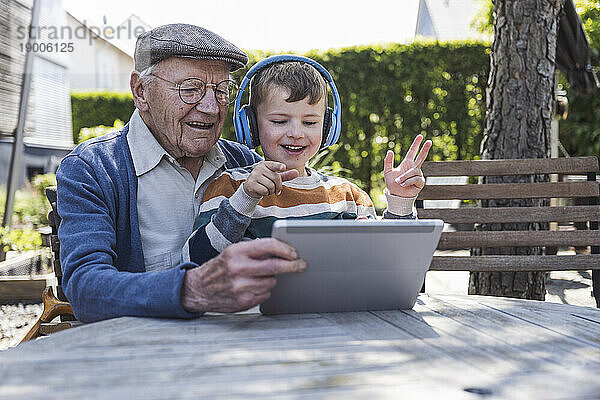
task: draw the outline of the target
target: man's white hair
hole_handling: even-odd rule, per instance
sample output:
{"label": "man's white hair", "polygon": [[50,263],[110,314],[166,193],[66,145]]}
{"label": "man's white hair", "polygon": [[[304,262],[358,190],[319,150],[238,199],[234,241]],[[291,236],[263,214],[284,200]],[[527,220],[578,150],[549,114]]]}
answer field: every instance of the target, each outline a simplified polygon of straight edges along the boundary
{"label": "man's white hair", "polygon": [[148,83],[155,79],[155,78],[152,74],[154,73],[158,66],[158,62],[146,68],[140,72],[139,71],[139,75],[143,83]]}

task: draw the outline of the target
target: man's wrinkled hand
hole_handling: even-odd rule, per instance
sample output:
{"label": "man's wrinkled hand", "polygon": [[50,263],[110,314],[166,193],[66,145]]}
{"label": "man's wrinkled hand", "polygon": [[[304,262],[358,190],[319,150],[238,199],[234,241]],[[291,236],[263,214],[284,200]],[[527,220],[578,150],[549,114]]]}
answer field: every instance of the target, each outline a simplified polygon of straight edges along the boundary
{"label": "man's wrinkled hand", "polygon": [[303,272],[307,266],[305,261],[299,258],[295,249],[281,241],[271,238],[266,238],[232,244],[219,255],[199,267],[186,271],[182,288],[181,301],[184,308],[189,312],[211,311],[216,312],[236,312],[248,309],[264,302],[270,297],[270,292],[276,283],[276,276],[283,273]]}

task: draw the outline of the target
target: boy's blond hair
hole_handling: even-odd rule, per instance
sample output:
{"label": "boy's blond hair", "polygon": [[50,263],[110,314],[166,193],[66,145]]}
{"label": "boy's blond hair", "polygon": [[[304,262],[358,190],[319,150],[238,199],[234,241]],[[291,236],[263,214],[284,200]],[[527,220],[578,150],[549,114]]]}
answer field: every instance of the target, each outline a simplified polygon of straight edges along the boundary
{"label": "boy's blond hair", "polygon": [[325,109],[327,106],[327,84],[322,76],[316,68],[304,62],[294,61],[287,61],[285,62],[273,63],[260,70],[252,79],[250,86],[250,104],[256,112],[258,106],[266,99],[268,93],[272,90],[273,86],[277,86],[289,90],[290,94],[286,101],[291,103],[302,100],[308,97],[308,103],[312,105],[318,102],[324,97],[325,99]]}

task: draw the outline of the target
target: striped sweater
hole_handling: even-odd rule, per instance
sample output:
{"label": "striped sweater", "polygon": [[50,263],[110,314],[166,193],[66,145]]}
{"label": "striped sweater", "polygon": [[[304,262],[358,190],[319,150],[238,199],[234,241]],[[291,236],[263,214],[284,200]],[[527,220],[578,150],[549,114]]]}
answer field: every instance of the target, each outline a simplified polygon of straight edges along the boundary
{"label": "striped sweater", "polygon": [[[354,184],[343,178],[328,176],[309,168],[310,175],[284,182],[281,194],[265,196],[261,199],[254,199],[246,194],[242,185],[252,171],[255,165],[227,170],[210,184],[205,191],[202,204],[195,222],[194,231],[183,248],[183,261],[192,261],[200,264],[217,255],[229,245],[245,239],[252,239],[270,236],[273,222],[278,219],[355,219],[359,217],[376,218],[375,210],[369,195]],[[384,217],[398,218],[399,216],[386,213]],[[414,213],[403,217],[414,218]]]}

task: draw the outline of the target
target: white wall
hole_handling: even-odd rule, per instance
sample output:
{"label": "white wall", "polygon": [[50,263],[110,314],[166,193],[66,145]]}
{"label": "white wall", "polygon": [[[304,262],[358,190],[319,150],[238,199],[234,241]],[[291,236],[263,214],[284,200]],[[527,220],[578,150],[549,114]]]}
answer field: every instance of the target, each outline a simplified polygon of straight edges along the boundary
{"label": "white wall", "polygon": [[71,89],[84,91],[99,90],[129,92],[129,77],[133,67],[133,58],[103,39],[93,35],[90,31],[86,31],[85,38],[82,38],[82,23],[67,13],[67,25],[73,33],[77,29],[79,34],[74,34],[70,41],[73,42],[73,51],[70,55],[70,63],[69,72]]}

